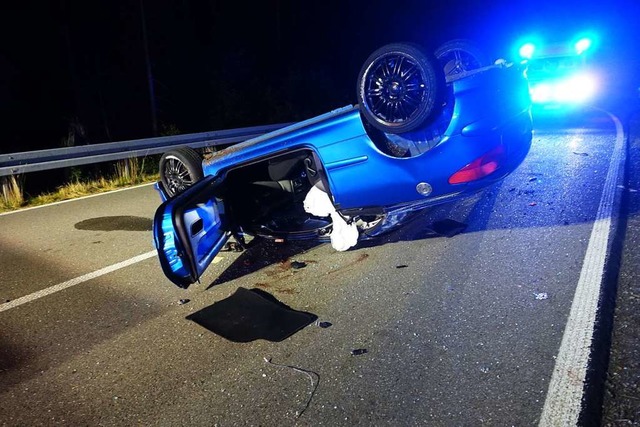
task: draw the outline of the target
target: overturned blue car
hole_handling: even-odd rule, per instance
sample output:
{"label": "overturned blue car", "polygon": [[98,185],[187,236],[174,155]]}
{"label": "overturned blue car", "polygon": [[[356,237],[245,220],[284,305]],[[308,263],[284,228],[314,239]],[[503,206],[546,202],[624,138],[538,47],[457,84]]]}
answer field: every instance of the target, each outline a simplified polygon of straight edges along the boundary
{"label": "overturned blue car", "polygon": [[432,205],[453,201],[482,189],[504,178],[522,162],[530,148],[532,133],[528,86],[521,65],[499,61],[492,65],[469,67],[456,67],[457,51],[439,58],[415,44],[395,43],[378,48],[365,62],[357,79],[357,105],[350,105],[229,147],[205,159],[193,149],[181,148],[165,153],[160,160],[160,180],[156,186],[163,198],[154,218],[154,239],[163,271],[172,282],[184,288],[197,281],[231,236],[242,246],[246,235],[280,240],[327,239],[338,250],[345,250],[401,224],[409,214]]}

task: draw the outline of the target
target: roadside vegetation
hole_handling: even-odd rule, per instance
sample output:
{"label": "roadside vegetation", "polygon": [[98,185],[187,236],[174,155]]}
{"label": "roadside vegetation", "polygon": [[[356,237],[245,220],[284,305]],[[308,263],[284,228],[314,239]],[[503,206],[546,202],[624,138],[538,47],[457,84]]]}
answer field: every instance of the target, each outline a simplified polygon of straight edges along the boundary
{"label": "roadside vegetation", "polygon": [[1,177],[0,186],[1,190],[0,199],[0,212],[4,212],[56,202],[109,191],[155,181],[159,178],[157,170],[157,155],[143,158],[131,158],[109,163],[97,169],[77,167],[69,168],[64,172],[68,177],[67,182],[57,187],[54,191],[33,195],[25,194],[24,187],[26,175]]}
{"label": "roadside vegetation", "polygon": [[0,178],[3,182],[0,182],[1,197],[0,211],[13,210],[21,207],[24,203],[24,197],[22,185],[22,176],[9,176]]}
{"label": "roadside vegetation", "polygon": [[[63,169],[63,177],[59,177],[60,185],[49,183],[49,189],[55,185],[55,190],[36,190],[30,194],[25,190],[28,186],[29,174],[13,176],[0,177],[0,213],[30,207],[71,199],[157,181],[159,178],[158,165],[161,154],[142,157],[135,157],[104,163],[70,167]],[[67,135],[60,139],[60,147],[72,147],[87,144],[87,133],[85,128],[77,117],[72,117],[69,123]],[[180,135],[180,130],[173,124],[162,124],[159,136]]]}

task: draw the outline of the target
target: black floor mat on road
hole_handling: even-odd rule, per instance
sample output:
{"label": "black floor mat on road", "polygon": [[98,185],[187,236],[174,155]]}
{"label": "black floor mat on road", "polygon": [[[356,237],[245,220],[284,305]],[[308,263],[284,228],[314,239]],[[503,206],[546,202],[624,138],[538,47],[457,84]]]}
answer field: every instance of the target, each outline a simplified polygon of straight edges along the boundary
{"label": "black floor mat on road", "polygon": [[263,339],[274,342],[282,341],[293,334],[316,320],[317,316],[313,314],[294,310],[279,301],[269,293],[258,289],[247,289],[240,287],[235,293],[227,298],[188,316],[187,319],[193,321],[214,333],[234,342],[248,342],[258,339]]}

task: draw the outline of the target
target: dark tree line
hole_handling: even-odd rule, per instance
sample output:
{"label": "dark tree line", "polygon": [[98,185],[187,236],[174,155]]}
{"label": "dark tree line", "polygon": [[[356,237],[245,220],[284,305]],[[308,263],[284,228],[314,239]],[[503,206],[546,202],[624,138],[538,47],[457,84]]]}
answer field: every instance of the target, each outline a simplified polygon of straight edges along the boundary
{"label": "dark tree line", "polygon": [[[450,2],[414,0],[326,0],[322,1],[270,0],[247,2],[224,0],[28,0],[0,5],[0,36],[4,47],[0,51],[0,122],[2,129],[0,153],[57,147],[65,143],[81,144],[149,137],[169,130],[183,133],[298,120],[355,102],[355,82],[360,66],[369,53],[382,44],[393,41],[414,41],[433,47],[450,38],[465,37],[475,39],[489,51],[489,57],[506,56],[519,33],[543,24],[548,28],[556,17],[556,30],[572,22],[596,23],[619,29],[617,22],[637,13],[635,2],[621,0],[615,4],[599,2],[485,2],[458,0]],[[589,19],[580,21],[578,11]],[[616,39],[626,40],[621,32]]]}
{"label": "dark tree line", "polygon": [[58,0],[13,6],[10,14],[14,20],[3,31],[4,40],[11,40],[6,53],[0,53],[0,104],[4,134],[0,151],[12,152],[55,147],[64,144],[80,144],[148,137],[169,129],[191,132],[300,119],[353,100],[342,80],[344,57],[329,50],[345,40],[324,40],[325,24],[308,7],[292,2],[286,7],[277,1],[245,5],[222,1],[170,0],[82,1]]}

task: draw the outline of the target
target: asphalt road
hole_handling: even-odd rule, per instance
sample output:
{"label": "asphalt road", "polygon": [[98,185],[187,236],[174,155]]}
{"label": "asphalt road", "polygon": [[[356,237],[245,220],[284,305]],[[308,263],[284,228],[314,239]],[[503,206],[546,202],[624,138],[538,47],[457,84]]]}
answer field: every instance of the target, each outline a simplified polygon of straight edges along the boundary
{"label": "asphalt road", "polygon": [[[572,409],[558,401],[550,384],[559,384],[560,395],[572,395],[562,385],[562,369],[570,371],[572,383],[582,384],[574,365],[559,369],[562,350],[577,291],[585,276],[599,278],[595,258],[607,256],[609,230],[615,231],[619,173],[608,179],[619,137],[614,119],[596,111],[576,121],[537,123],[531,152],[521,167],[499,184],[465,201],[432,209],[385,238],[339,254],[327,244],[259,244],[244,253],[224,252],[198,283],[187,290],[177,289],[165,278],[152,252],[151,219],[160,199],[148,186],[0,216],[0,424],[5,425],[417,425],[543,425]],[[233,294],[239,288],[260,288],[294,309],[312,313],[332,326],[309,325],[283,341],[231,342],[184,318]],[[599,246],[593,242],[608,185],[613,188],[612,219]],[[466,231],[451,238],[434,235],[432,226],[447,218],[466,224]],[[306,268],[292,269],[291,261],[306,262]],[[577,336],[590,334],[590,329],[578,326]],[[355,356],[354,349],[367,349]]]}

